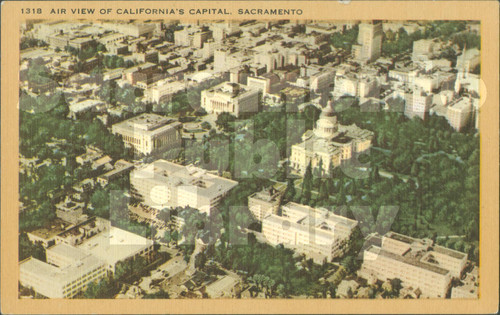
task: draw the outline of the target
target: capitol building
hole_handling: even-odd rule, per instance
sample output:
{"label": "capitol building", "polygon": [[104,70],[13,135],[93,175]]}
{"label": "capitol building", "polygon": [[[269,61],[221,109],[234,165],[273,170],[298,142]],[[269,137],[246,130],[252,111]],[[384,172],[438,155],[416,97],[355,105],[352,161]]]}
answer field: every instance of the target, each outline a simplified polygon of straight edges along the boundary
{"label": "capitol building", "polygon": [[301,143],[293,145],[291,149],[290,166],[296,171],[301,174],[305,173],[307,167],[310,162],[313,169],[318,167],[322,162],[322,175],[329,170],[342,164],[342,162],[349,160],[354,156],[365,151],[370,148],[373,136],[373,132],[368,130],[362,129],[354,124],[350,125],[342,125],[337,122],[337,119],[331,100],[327,106],[323,109],[314,129],[308,130],[303,134]]}

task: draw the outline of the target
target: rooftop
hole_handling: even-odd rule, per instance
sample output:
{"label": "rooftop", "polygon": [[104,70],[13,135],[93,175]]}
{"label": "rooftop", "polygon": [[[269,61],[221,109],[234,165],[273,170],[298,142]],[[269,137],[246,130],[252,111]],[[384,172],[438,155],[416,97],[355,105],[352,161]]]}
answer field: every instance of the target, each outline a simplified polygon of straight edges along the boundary
{"label": "rooftop", "polygon": [[390,259],[398,261],[403,263],[430,271],[441,275],[445,275],[449,273],[449,271],[445,269],[429,263],[423,262],[411,256],[402,256],[385,250],[379,247],[373,245],[365,249],[369,252],[384,256]]}
{"label": "rooftop", "polygon": [[113,129],[130,130],[134,130],[134,132],[138,132],[142,131],[147,132],[152,132],[158,130],[158,132],[163,131],[167,129],[175,128],[181,126],[181,123],[174,119],[168,117],[150,113],[144,113],[140,115],[121,122],[113,125]]}
{"label": "rooftop", "polygon": [[104,231],[97,235],[84,241],[79,247],[89,252],[93,255],[105,261],[110,265],[113,265],[120,261],[124,260],[142,250],[152,245],[154,242],[136,234],[111,226],[108,231]]}
{"label": "rooftop", "polygon": [[38,277],[42,277],[49,281],[57,283],[58,282],[69,283],[87,273],[103,265],[103,261],[91,255],[83,254],[84,256],[72,263],[62,267],[57,267],[39,260],[31,257],[19,263],[21,272],[25,272],[34,274]]}
{"label": "rooftop", "polygon": [[205,170],[191,165],[185,166],[166,161],[167,160],[156,160],[155,162],[143,166],[133,171],[131,176],[146,178],[156,181],[160,184],[170,183],[171,185],[178,186],[189,186],[197,188],[196,194],[210,198],[218,196],[223,192],[227,192],[238,184],[238,182],[211,174],[210,174]]}

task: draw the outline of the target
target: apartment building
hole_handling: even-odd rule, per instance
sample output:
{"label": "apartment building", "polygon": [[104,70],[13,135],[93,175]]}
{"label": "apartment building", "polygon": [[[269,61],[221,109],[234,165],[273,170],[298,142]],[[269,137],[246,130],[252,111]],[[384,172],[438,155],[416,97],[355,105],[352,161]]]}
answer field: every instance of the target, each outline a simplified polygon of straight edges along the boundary
{"label": "apartment building", "polygon": [[247,113],[255,113],[258,111],[259,101],[259,90],[249,88],[241,84],[235,83],[225,82],[212,88],[202,91],[201,96],[201,105],[207,112],[218,114],[224,112],[230,113],[238,117],[242,114]]}
{"label": "apartment building", "polygon": [[467,255],[463,253],[433,244],[432,240],[426,239],[416,239],[393,232],[389,232],[381,238],[381,246],[371,245],[364,250],[363,257],[363,263],[358,275],[364,278],[369,278],[374,277],[383,281],[390,279],[399,278],[402,282],[403,286],[418,289],[422,292],[422,297],[439,298],[445,298],[451,285],[452,278],[459,278],[466,265],[467,259]]}
{"label": "apartment building", "polygon": [[121,135],[126,147],[132,147],[136,153],[147,155],[160,151],[180,146],[182,141],[181,133],[182,123],[179,122],[172,118],[150,113],[145,113],[116,124],[112,125],[112,133]]}
{"label": "apartment building", "polygon": [[335,257],[341,254],[348,239],[353,229],[357,226],[358,222],[332,213],[324,209],[315,208],[290,202],[282,207],[282,215],[270,214],[265,217],[262,223],[262,233],[270,244],[274,245],[283,244],[284,247],[290,248],[304,255],[308,258],[312,258],[316,263],[321,263],[325,260],[330,261]]}
{"label": "apartment building", "polygon": [[135,169],[130,175],[131,189],[132,194],[143,201],[147,205],[153,207],[182,207],[189,206],[197,209],[203,212],[209,213],[213,207],[217,206],[223,197],[233,188],[238,184],[236,181],[231,180],[208,173],[206,170],[190,165],[186,166],[180,165],[164,160],[157,160],[154,162]]}

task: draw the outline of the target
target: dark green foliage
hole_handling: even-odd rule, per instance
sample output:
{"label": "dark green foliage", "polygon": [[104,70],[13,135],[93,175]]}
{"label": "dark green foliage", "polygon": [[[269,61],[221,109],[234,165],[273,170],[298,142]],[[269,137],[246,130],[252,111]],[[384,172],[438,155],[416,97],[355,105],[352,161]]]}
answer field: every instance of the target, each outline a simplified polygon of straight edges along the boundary
{"label": "dark green foliage", "polygon": [[145,294],[143,297],[143,299],[168,299],[170,298],[168,292],[167,292],[162,289],[163,290],[157,291],[159,292],[149,294]]}
{"label": "dark green foliage", "polygon": [[352,45],[356,43],[357,42],[358,32],[359,30],[357,25],[355,25],[352,29],[334,33],[331,37],[330,41],[332,45],[336,48],[341,48],[349,52],[351,51]]}
{"label": "dark green foliage", "polygon": [[112,277],[107,277],[97,282],[93,282],[89,284],[83,294],[84,297],[90,299],[110,299],[114,297],[118,292],[119,286],[116,282]]}
{"label": "dark green foliage", "polygon": [[26,233],[22,232],[19,236],[19,262],[31,256],[37,259],[42,261],[46,261],[45,248],[40,244],[36,244],[30,241]]}

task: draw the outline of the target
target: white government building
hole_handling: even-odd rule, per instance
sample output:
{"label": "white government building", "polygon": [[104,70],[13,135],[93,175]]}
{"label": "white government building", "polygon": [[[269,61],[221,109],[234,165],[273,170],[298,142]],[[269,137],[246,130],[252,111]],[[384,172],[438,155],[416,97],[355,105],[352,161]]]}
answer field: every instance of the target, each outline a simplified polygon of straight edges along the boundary
{"label": "white government building", "polygon": [[383,281],[396,278],[401,280],[403,286],[412,288],[421,292],[421,297],[440,298],[445,298],[453,278],[459,278],[467,263],[467,254],[436,245],[429,239],[416,239],[393,232],[388,232],[376,243],[370,245],[364,250],[363,263],[358,275],[369,280],[379,279]]}
{"label": "white government building", "polygon": [[313,169],[319,167],[322,160],[322,168],[324,173],[329,170],[341,165],[343,161],[350,160],[356,154],[362,153],[371,147],[371,143],[374,133],[371,131],[362,129],[353,124],[348,126],[339,124],[334,111],[331,100],[323,110],[314,130],[309,130],[304,133],[302,137],[303,142],[293,145],[291,149],[290,165],[293,169],[302,174],[304,174],[310,162]]}
{"label": "white government building", "polygon": [[282,215],[270,214],[263,219],[262,226],[262,234],[270,244],[274,245],[283,244],[283,246],[290,248],[312,259],[317,263],[321,263],[325,260],[330,261],[335,257],[341,254],[347,241],[358,222],[335,214],[325,209],[316,208],[291,202],[282,207]]}
{"label": "white government building", "polygon": [[175,119],[155,114],[145,113],[116,124],[112,125],[112,133],[121,135],[126,147],[132,147],[135,152],[147,155],[159,151],[181,146],[182,138],[181,134],[182,124]]}
{"label": "white government building", "polygon": [[88,284],[94,281],[98,281],[106,276],[107,272],[105,262],[89,253],[82,250],[63,243],[60,243],[46,250],[47,263],[31,257],[20,262],[20,281],[21,285],[31,288],[38,293],[49,298],[71,298],[87,288]]}
{"label": "white government building", "polygon": [[84,291],[90,282],[98,282],[107,275],[114,274],[116,265],[120,262],[140,256],[148,258],[153,251],[154,241],[127,231],[111,226],[110,221],[103,219],[98,219],[99,230],[85,230],[85,225],[92,225],[93,221],[89,221],[68,231],[72,234],[82,233],[81,237],[74,247],[70,244],[74,243],[64,238],[56,238],[56,244],[46,249],[46,262],[31,257],[19,262],[20,272],[20,283],[25,287],[31,288],[38,293],[49,298],[71,298]]}
{"label": "white government building", "polygon": [[205,170],[191,165],[185,166],[162,160],[156,160],[154,163],[147,164],[132,171],[130,175],[131,193],[136,197],[140,199],[147,205],[151,207],[182,207],[189,206],[209,214],[211,209],[219,204],[222,198],[232,189],[238,184],[238,182],[211,174]]}
{"label": "white government building", "polygon": [[223,112],[230,113],[238,117],[243,113],[258,113],[259,97],[259,90],[248,88],[247,86],[237,83],[224,82],[212,88],[202,91],[201,96],[201,107],[205,109],[209,113],[214,113],[219,114]]}

